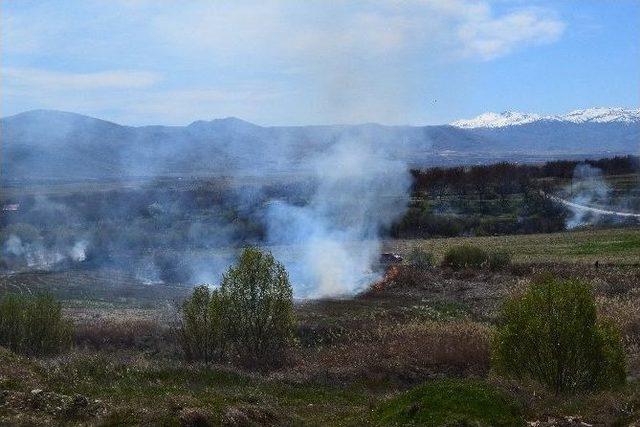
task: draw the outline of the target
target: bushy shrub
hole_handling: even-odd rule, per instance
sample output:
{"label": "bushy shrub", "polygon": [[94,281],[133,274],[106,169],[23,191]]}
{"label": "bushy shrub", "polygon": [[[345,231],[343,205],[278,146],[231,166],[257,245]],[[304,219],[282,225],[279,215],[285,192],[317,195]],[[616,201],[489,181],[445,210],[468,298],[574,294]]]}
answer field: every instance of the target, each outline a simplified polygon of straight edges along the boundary
{"label": "bushy shrub", "polygon": [[556,393],[607,388],[625,383],[625,360],[619,333],[609,323],[598,321],[594,299],[589,285],[575,280],[558,280],[548,276],[536,280],[524,294],[511,298],[505,303],[501,315],[501,322],[494,337],[492,358],[494,366],[499,373],[519,379],[531,379],[546,385]]}
{"label": "bushy shrub", "polygon": [[511,255],[504,251],[497,251],[489,253],[488,258],[488,264],[489,268],[493,271],[503,270],[511,265]]}
{"label": "bushy shrub", "polygon": [[254,248],[248,248],[243,251],[236,266],[230,268],[223,278],[220,289],[228,322],[226,329],[232,348],[233,355],[242,365],[252,367],[275,367],[284,361],[285,354],[292,342],[295,326],[291,286],[284,266],[275,260],[271,253],[264,253]]}
{"label": "bushy shrub", "polygon": [[286,270],[270,253],[264,253],[254,248],[248,248],[243,251],[236,266],[231,267],[224,276],[219,290],[210,291],[206,286],[198,287],[182,307],[182,323],[180,333],[182,346],[187,358],[207,362],[227,359],[246,367],[261,369],[278,367],[286,361],[286,353],[292,343],[295,325],[293,308],[292,291]]}
{"label": "bushy shrub", "polygon": [[432,254],[422,249],[418,248],[414,248],[410,253],[408,257],[409,263],[414,267],[420,269],[428,269],[434,266],[434,258]]}
{"label": "bushy shrub", "polygon": [[488,261],[488,256],[485,251],[478,247],[470,245],[463,245],[450,248],[444,255],[443,266],[457,270],[465,268],[480,268],[486,265]]}
{"label": "bushy shrub", "polygon": [[32,356],[50,355],[58,353],[69,346],[71,342],[71,322],[63,317],[60,303],[49,295],[28,296],[8,293],[0,297],[0,345],[8,348],[17,353]]}
{"label": "bushy shrub", "polygon": [[218,290],[211,291],[207,286],[203,285],[195,288],[192,296],[182,304],[182,315],[180,331],[180,339],[183,350],[187,359],[207,362],[220,361],[224,354],[224,330],[225,315],[221,296]]}

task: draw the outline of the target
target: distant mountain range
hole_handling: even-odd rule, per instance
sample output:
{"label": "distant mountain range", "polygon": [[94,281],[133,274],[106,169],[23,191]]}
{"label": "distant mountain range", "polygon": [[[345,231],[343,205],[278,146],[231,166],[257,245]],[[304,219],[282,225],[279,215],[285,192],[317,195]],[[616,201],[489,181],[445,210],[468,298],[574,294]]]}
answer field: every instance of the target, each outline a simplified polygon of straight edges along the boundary
{"label": "distant mountain range", "polygon": [[490,112],[482,114],[470,120],[459,120],[451,123],[452,126],[466,129],[485,128],[498,128],[536,123],[541,123],[554,124],[563,123],[586,124],[590,123],[629,124],[636,124],[640,123],[640,109],[608,108],[593,108],[589,109],[576,110],[567,114],[559,115],[542,116],[535,114],[507,111],[499,114]]}
{"label": "distant mountain range", "polygon": [[470,120],[459,120],[448,125],[430,126],[385,126],[377,124],[313,126],[285,126],[263,127],[235,118],[196,121],[187,126],[126,126],[73,113],[47,110],[35,110],[0,119],[2,179],[72,179],[170,175],[226,175],[235,173],[270,172],[303,172],[308,158],[318,156],[335,144],[352,139],[359,139],[370,145],[382,155],[404,161],[415,167],[442,164],[487,162],[502,159],[553,158],[618,154],[637,154],[640,150],[640,109],[597,108],[577,111],[562,116],[541,116],[516,112],[486,113]]}

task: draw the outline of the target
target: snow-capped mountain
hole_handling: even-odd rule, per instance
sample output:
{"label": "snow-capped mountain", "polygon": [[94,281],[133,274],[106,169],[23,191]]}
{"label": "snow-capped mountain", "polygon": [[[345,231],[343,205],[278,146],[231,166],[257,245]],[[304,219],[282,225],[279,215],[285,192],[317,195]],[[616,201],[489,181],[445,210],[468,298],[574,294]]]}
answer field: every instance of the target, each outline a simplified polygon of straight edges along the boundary
{"label": "snow-capped mountain", "polygon": [[499,128],[511,126],[516,126],[538,122],[543,122],[588,123],[640,123],[640,108],[636,109],[614,108],[590,108],[588,109],[576,110],[563,115],[549,115],[545,116],[534,114],[508,111],[500,113],[487,112],[471,119],[465,120],[465,119],[452,122],[451,126],[465,129],[488,128]]}
{"label": "snow-capped mountain", "polygon": [[300,165],[309,164],[303,159],[322,157],[332,146],[355,138],[368,141],[382,155],[405,163],[411,167],[448,164],[473,164],[500,160],[545,159],[585,156],[605,156],[640,153],[640,109],[606,108],[593,108],[556,116],[545,116],[512,112],[484,114],[474,119],[455,122],[451,125],[421,126],[386,126],[377,124],[324,126],[281,126],[265,127],[234,118],[198,121],[186,126],[127,126],[77,114],[57,111],[35,110],[0,119],[0,179],[50,179],[134,177],[165,175],[225,175],[242,171],[302,172]]}
{"label": "snow-capped mountain", "polygon": [[613,108],[589,108],[591,109],[577,110],[561,116],[557,116],[557,120],[574,122],[575,123],[584,123],[588,122],[597,123],[611,123],[615,122],[620,123],[636,123],[640,122],[640,108],[635,109]]}

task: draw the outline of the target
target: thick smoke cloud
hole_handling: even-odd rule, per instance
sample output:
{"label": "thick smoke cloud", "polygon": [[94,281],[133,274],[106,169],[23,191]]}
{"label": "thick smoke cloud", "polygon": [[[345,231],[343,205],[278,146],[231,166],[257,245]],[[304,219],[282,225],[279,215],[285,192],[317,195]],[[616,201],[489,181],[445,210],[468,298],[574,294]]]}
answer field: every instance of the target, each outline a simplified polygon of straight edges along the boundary
{"label": "thick smoke cloud", "polygon": [[[372,280],[372,266],[379,254],[380,247],[378,239],[381,229],[388,226],[403,213],[407,203],[410,178],[406,166],[400,162],[389,160],[385,153],[377,152],[364,138],[338,142],[326,155],[311,161],[318,186],[308,203],[302,207],[279,201],[271,203],[267,212],[269,244],[284,245],[280,252],[296,286],[299,294],[313,297],[343,295],[356,292]],[[285,255],[292,247],[297,253],[293,257]]]}
{"label": "thick smoke cloud", "polygon": [[[241,160],[227,165],[222,176],[204,178],[163,176],[163,165],[194,154],[180,152],[180,141],[171,152],[153,151],[152,147],[136,146],[135,150],[146,150],[146,156],[154,158],[154,166],[132,164],[131,147],[122,150],[121,182],[79,183],[79,190],[22,200],[19,211],[6,216],[0,239],[2,258],[0,268],[7,272],[75,268],[114,268],[128,272],[137,280],[150,285],[165,282],[190,284],[205,283],[216,285],[243,245],[259,245],[272,251],[289,269],[296,297],[336,296],[352,294],[375,279],[374,267],[379,253],[379,235],[405,211],[411,177],[404,162],[392,159],[388,144],[377,144],[368,132],[351,132],[336,138],[322,149],[305,153],[295,153],[296,134],[280,138],[275,146],[255,147],[253,152],[240,152],[238,147],[231,143],[223,156]],[[213,164],[211,174],[221,173]],[[274,175],[274,160],[279,172]]]}

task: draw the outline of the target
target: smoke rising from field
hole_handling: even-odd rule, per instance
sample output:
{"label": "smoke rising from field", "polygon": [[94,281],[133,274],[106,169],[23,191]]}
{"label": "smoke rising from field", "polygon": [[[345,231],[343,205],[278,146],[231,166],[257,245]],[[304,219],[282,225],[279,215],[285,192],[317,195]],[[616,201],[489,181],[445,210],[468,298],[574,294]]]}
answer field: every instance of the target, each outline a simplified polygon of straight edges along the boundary
{"label": "smoke rising from field", "polygon": [[629,201],[625,194],[618,195],[605,179],[600,169],[587,164],[579,164],[575,167],[570,186],[565,190],[569,195],[569,200],[553,197],[569,209],[571,214],[567,219],[566,225],[567,229],[596,224],[606,221],[617,223],[627,221],[640,221],[640,214],[630,211]]}
{"label": "smoke rising from field", "polygon": [[[285,245],[281,255],[294,283],[299,286],[299,294],[313,297],[342,295],[354,293],[372,280],[372,266],[379,254],[380,246],[378,238],[381,229],[388,226],[404,212],[408,199],[408,189],[411,181],[406,166],[400,162],[390,160],[380,150],[376,151],[365,139],[351,139],[337,144],[325,155],[311,161],[318,186],[306,205],[298,206],[278,200],[271,203],[267,212],[269,244]],[[298,252],[292,256],[286,256],[286,250]]]}
{"label": "smoke rising from field", "polygon": [[[241,247],[248,244],[262,246],[273,251],[289,270],[296,297],[346,295],[355,292],[375,278],[372,267],[378,257],[380,233],[402,214],[407,204],[410,177],[405,163],[393,159],[386,144],[380,144],[371,137],[371,130],[367,131],[339,134],[321,149],[300,154],[290,148],[297,142],[295,133],[277,141],[276,154],[262,155],[263,150],[272,151],[272,145],[259,146],[243,153],[239,146],[230,147],[224,156],[236,159],[224,169],[224,177],[206,178],[169,178],[162,176],[163,165],[194,154],[181,152],[178,146],[169,152],[156,152],[154,168],[132,162],[131,150],[124,149],[121,174],[125,180],[108,191],[97,191],[107,182],[71,191],[49,196],[26,196],[8,202],[19,202],[19,209],[6,216],[0,239],[2,254],[0,269],[11,271],[63,269],[75,264],[95,268],[109,267],[127,271],[143,283],[217,284]],[[292,177],[273,180],[273,159],[280,171],[292,173]],[[134,185],[125,177],[155,173]],[[147,147],[144,156],[153,157],[153,147]],[[211,175],[221,172],[212,164]],[[141,144],[135,150],[144,150]]]}
{"label": "smoke rising from field", "polygon": [[[47,177],[66,172],[74,179],[89,175],[98,167],[107,179],[145,177],[145,189],[119,190],[85,199],[80,193],[66,199],[51,201],[45,213],[23,205],[15,220],[33,224],[47,236],[39,237],[37,250],[57,255],[52,260],[28,265],[46,269],[62,261],[129,270],[142,283],[217,283],[242,246],[250,244],[270,248],[289,271],[296,297],[315,297],[352,294],[376,278],[372,270],[380,251],[379,234],[402,215],[407,205],[410,177],[406,163],[395,159],[417,147],[424,151],[432,146],[422,128],[386,128],[376,125],[268,128],[233,118],[194,122],[184,127],[147,126],[134,128],[65,113],[40,111],[28,116],[10,119],[27,129],[31,139],[16,131],[17,139],[52,142],[42,149],[57,159],[56,145],[64,143],[73,147],[70,161],[57,169],[33,159],[14,171],[14,176]],[[296,57],[296,68],[311,71],[304,84],[316,92],[326,116],[317,117],[316,121],[351,121],[376,112],[393,121],[400,120],[398,106],[407,105],[414,97],[406,67],[400,64],[390,67],[373,55],[355,55],[339,46],[354,36],[353,27],[337,21],[330,34],[341,35],[337,42],[320,37],[310,39]],[[219,192],[205,182],[186,189],[176,181],[176,175],[186,179],[205,176],[227,177]],[[37,248],[11,242],[14,266]],[[394,43],[394,34],[364,40],[366,53],[377,43]],[[295,175],[291,182],[270,183],[274,173]],[[89,153],[96,162],[83,161],[82,153]],[[116,158],[113,163],[99,160]]]}
{"label": "smoke rising from field", "polygon": [[[610,188],[603,177],[600,169],[591,166],[587,164],[580,164],[575,167],[569,190],[570,194],[570,201],[576,205],[591,206],[597,204],[605,206],[609,198]],[[594,222],[598,220],[598,215],[595,215],[590,211],[573,207],[571,210],[571,214],[567,220],[566,227],[571,229]]]}

